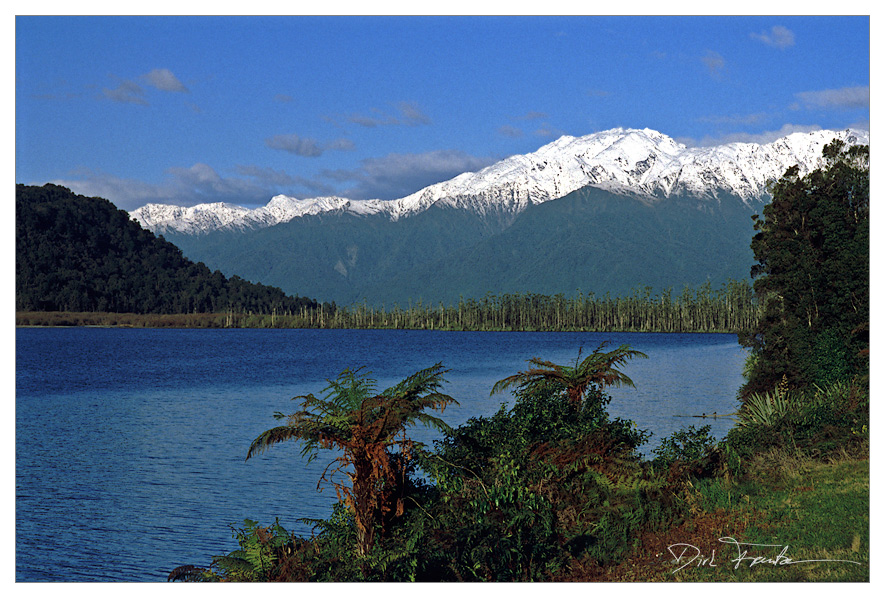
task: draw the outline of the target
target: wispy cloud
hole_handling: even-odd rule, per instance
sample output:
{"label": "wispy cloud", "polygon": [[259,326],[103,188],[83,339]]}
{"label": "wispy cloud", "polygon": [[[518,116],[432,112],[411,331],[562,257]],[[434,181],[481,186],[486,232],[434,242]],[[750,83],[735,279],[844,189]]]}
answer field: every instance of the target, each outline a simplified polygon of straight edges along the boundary
{"label": "wispy cloud", "polygon": [[[541,122],[534,126],[538,127],[530,134],[540,137],[554,137],[562,135],[563,131],[551,126],[548,122]],[[517,116],[511,116],[510,119],[519,122],[525,122],[529,123],[539,121],[545,121],[549,116],[547,113],[539,111],[530,111]],[[497,130],[498,134],[505,137],[514,138],[519,138],[524,136],[524,132],[522,128],[509,125],[502,125]]]}
{"label": "wispy cloud", "polygon": [[149,105],[145,97],[145,92],[143,88],[136,83],[130,80],[121,80],[117,87],[112,89],[108,88],[103,88],[103,95],[107,98],[115,102],[122,103],[130,103],[140,105]]}
{"label": "wispy cloud", "polygon": [[384,113],[377,109],[372,109],[371,111],[372,115],[357,114],[353,114],[346,118],[348,122],[369,128],[372,128],[380,126],[395,125],[399,124],[399,120],[394,117]]}
{"label": "wispy cloud", "polygon": [[450,179],[462,173],[478,170],[494,162],[493,158],[480,158],[455,150],[440,150],[417,154],[390,154],[384,157],[361,160],[359,169],[327,171],[322,174],[326,179],[342,183],[352,183],[351,187],[341,194],[353,199],[393,199],[403,197],[415,192],[429,185]]}
{"label": "wispy cloud", "polygon": [[173,167],[166,170],[166,179],[160,183],[150,183],[139,180],[122,178],[102,172],[84,171],[73,173],[69,178],[49,181],[72,189],[75,193],[106,198],[122,209],[130,211],[149,203],[161,203],[187,206],[212,202],[224,202],[248,206],[265,205],[272,196],[280,193],[303,197],[323,195],[339,195],[354,199],[393,199],[406,196],[429,185],[450,179],[464,172],[475,171],[493,163],[496,159],[475,157],[457,150],[444,150],[417,154],[391,154],[384,157],[361,160],[358,169],[326,171],[313,178],[291,175],[283,171],[256,165],[237,165],[231,175],[222,175],[206,163],[196,163],[189,167]]}
{"label": "wispy cloud", "polygon": [[780,129],[753,133],[736,132],[718,136],[707,136],[699,140],[687,138],[681,138],[676,140],[688,146],[699,147],[707,147],[721,145],[731,143],[753,143],[764,144],[769,143],[786,136],[795,133],[805,133],[819,130],[822,128],[817,125],[805,125],[785,124]]}
{"label": "wispy cloud", "polygon": [[164,203],[187,206],[210,202],[228,202],[238,204],[265,204],[274,191],[271,187],[238,177],[222,177],[211,167],[200,162],[190,167],[175,167],[167,170],[167,179],[158,185],[134,179],[125,179],[101,172],[87,171],[73,174],[76,178],[51,182],[65,186],[82,195],[102,197],[112,201],[118,208],[130,211],[148,203]]}
{"label": "wispy cloud", "polygon": [[423,125],[427,125],[431,124],[431,119],[425,114],[424,114],[416,104],[409,102],[400,102],[397,107],[404,120],[404,123],[411,126]]}
{"label": "wispy cloud", "polygon": [[416,103],[402,101],[396,105],[396,113],[392,114],[376,108],[372,108],[369,115],[358,113],[352,114],[346,117],[346,121],[351,123],[370,128],[381,126],[408,126],[429,125],[432,121],[420,108]]}
{"label": "wispy cloud", "polygon": [[770,117],[763,113],[755,113],[744,115],[726,115],[704,116],[698,118],[698,122],[726,125],[742,125],[757,124],[764,121]]}
{"label": "wispy cloud", "polygon": [[188,92],[189,90],[183,84],[169,69],[163,68],[158,68],[151,71],[143,76],[147,83],[159,90],[171,92]]}
{"label": "wispy cloud", "polygon": [[285,94],[276,94],[274,97],[274,101],[281,103],[290,103],[294,101],[294,99],[291,95]]}
{"label": "wispy cloud", "polygon": [[515,117],[515,120],[526,121],[540,120],[548,117],[548,114],[543,112],[537,111],[530,111],[523,115]]}
{"label": "wispy cloud", "polygon": [[317,180],[299,176],[294,176],[280,170],[254,165],[238,165],[235,170],[238,175],[251,178],[258,186],[269,190],[268,195],[280,192],[292,195],[304,195],[303,189],[309,190],[308,195],[335,195],[334,187]]}
{"label": "wispy cloud", "polygon": [[725,60],[721,55],[713,51],[708,51],[706,55],[700,59],[707,68],[709,74],[714,77],[720,76],[725,66]]}
{"label": "wispy cloud", "polygon": [[547,138],[560,137],[566,133],[562,130],[552,126],[548,123],[543,123],[539,128],[534,131],[534,135],[541,137]]}
{"label": "wispy cloud", "polygon": [[354,146],[353,142],[347,139],[339,139],[323,143],[311,138],[303,138],[296,134],[281,134],[269,138],[265,140],[265,145],[271,149],[283,151],[303,157],[319,157],[327,150],[348,151],[353,150]]}
{"label": "wispy cloud", "polygon": [[503,125],[498,128],[498,134],[510,138],[521,138],[524,134],[522,130],[518,128],[508,125]]}
{"label": "wispy cloud", "polygon": [[870,104],[870,91],[869,86],[857,86],[834,89],[802,92],[795,94],[799,102],[791,107],[798,109],[803,107],[809,109],[817,108],[832,109],[869,108]]}
{"label": "wispy cloud", "polygon": [[770,30],[760,33],[751,33],[750,37],[759,41],[769,46],[782,49],[795,45],[795,37],[793,32],[785,27],[781,26],[773,26]]}
{"label": "wispy cloud", "polygon": [[[116,88],[102,88],[103,97],[119,103],[128,103],[146,106],[149,105],[144,88],[132,79],[121,79]],[[154,69],[140,77],[146,84],[160,91],[173,92],[185,92],[189,91],[175,75],[167,68]]]}

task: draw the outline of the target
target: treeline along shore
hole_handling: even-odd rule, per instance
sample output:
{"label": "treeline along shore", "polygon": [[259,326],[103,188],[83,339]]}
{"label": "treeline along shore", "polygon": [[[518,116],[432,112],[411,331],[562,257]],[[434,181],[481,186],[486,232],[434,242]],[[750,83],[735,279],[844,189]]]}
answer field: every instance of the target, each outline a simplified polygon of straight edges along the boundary
{"label": "treeline along shore", "polygon": [[489,295],[481,299],[463,299],[453,306],[418,302],[407,307],[377,308],[364,303],[345,307],[327,303],[307,305],[295,310],[280,308],[261,313],[233,307],[222,313],[152,314],[50,311],[21,311],[16,313],[16,326],[94,326],[204,328],[304,328],[403,329],[468,331],[598,331],[651,332],[735,332],[754,327],[760,310],[748,281],[732,281],[715,291],[708,283],[697,289],[686,288],[678,295],[669,290],[653,296],[650,289],[637,290],[627,297],[600,297],[579,293],[572,297],[522,294]]}
{"label": "treeline along shore", "polygon": [[573,296],[512,293],[460,299],[447,305],[422,298],[407,305],[379,306],[366,301],[348,306],[285,294],[281,289],[222,274],[186,258],[178,247],[144,229],[105,199],[79,196],[65,188],[49,184],[42,187],[16,185],[16,325],[21,326],[79,326],[305,328],[556,331],[736,332],[753,328],[760,312],[750,281],[730,281],[714,290],[710,281],[694,289],[655,291],[639,284],[628,296],[599,296],[576,291]]}

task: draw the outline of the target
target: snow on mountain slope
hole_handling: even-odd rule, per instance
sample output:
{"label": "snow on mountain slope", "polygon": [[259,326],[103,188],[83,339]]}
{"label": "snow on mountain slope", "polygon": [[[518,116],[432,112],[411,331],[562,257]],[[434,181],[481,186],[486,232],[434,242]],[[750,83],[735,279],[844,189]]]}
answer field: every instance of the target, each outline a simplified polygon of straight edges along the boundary
{"label": "snow on mountain slope", "polygon": [[474,211],[481,216],[492,212],[516,213],[528,206],[559,198],[588,185],[612,191],[645,195],[653,199],[679,193],[702,198],[716,198],[720,192],[731,193],[747,203],[763,199],[767,182],[780,176],[791,166],[798,165],[802,175],[819,166],[823,147],[837,137],[849,144],[869,144],[869,132],[855,130],[796,133],[767,144],[735,143],[713,147],[690,148],[657,131],[619,128],[580,137],[564,136],[530,154],[513,156],[473,173],[465,173],[397,200],[353,200],[337,197],[298,199],[282,195],[275,196],[266,206],[252,210],[229,204],[203,204],[188,208],[150,203],[132,212],[131,216],[145,227],[159,233],[170,231],[198,234],[218,229],[238,230],[270,226],[306,215],[335,211],[347,211],[358,214],[385,214],[393,220],[419,213],[436,204]]}

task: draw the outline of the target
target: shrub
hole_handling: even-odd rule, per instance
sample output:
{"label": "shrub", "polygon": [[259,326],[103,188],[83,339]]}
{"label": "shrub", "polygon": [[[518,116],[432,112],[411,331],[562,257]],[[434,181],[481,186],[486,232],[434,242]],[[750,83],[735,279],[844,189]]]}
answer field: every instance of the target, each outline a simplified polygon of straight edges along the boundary
{"label": "shrub", "polygon": [[677,431],[663,439],[658,447],[651,452],[655,455],[654,463],[659,465],[668,466],[676,461],[690,462],[700,459],[715,447],[716,439],[710,435],[711,425],[706,425],[698,429],[692,425]]}

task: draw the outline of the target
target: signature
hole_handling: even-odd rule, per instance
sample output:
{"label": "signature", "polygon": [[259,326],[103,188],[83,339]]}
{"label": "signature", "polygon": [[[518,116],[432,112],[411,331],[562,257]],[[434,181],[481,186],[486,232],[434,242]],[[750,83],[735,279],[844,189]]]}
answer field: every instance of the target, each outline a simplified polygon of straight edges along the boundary
{"label": "signature", "polygon": [[[862,564],[854,561],[831,559],[820,559],[794,560],[787,555],[790,546],[779,544],[765,544],[740,542],[732,537],[722,537],[717,540],[723,544],[732,546],[737,556],[723,563],[734,563],[734,569],[738,569],[743,563],[751,568],[758,565],[782,566],[815,562],[834,562]],[[675,573],[693,564],[697,567],[718,567],[716,551],[714,548],[710,555],[704,555],[698,547],[688,543],[677,543],[666,547],[673,558],[673,563],[680,566],[670,573]],[[769,556],[777,549],[781,549],[775,556]],[[757,552],[758,556],[752,556],[751,551]]]}

